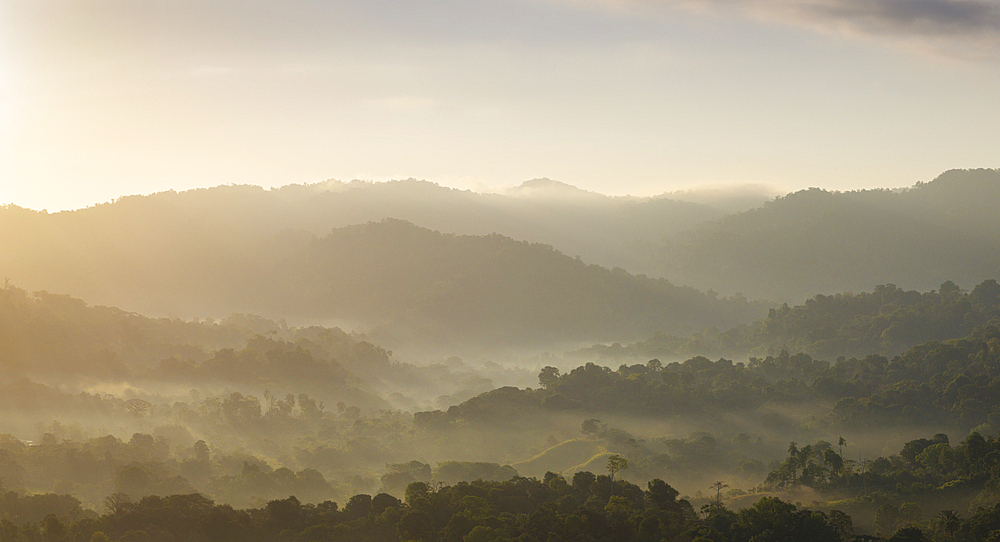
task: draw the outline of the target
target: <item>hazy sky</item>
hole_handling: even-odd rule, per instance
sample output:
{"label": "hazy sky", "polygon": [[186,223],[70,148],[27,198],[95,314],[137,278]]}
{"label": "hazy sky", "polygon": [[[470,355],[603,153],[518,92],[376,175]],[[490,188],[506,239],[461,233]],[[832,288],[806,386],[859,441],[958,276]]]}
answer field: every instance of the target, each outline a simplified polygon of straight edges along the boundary
{"label": "hazy sky", "polygon": [[786,188],[902,186],[929,180],[948,168],[1000,167],[1000,0],[354,0],[0,0],[0,202],[52,210],[85,206],[121,195],[231,183],[271,186],[328,179],[422,178],[450,186],[478,189],[507,186],[541,175],[607,194],[653,194],[704,183],[772,183]]}

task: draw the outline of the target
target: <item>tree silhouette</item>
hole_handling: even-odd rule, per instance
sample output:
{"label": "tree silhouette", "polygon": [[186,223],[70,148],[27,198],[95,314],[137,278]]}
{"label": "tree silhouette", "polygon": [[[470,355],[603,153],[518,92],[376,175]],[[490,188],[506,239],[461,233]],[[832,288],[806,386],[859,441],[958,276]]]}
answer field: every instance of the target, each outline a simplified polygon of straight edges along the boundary
{"label": "tree silhouette", "polygon": [[598,435],[603,429],[602,425],[600,420],[596,419],[588,419],[581,423],[581,430],[584,434],[594,436]]}
{"label": "tree silhouette", "polygon": [[729,484],[725,484],[721,481],[715,481],[710,487],[717,492],[716,498],[715,502],[716,506],[720,507],[722,506],[721,499],[721,493],[722,489],[729,487]]}
{"label": "tree silhouette", "polygon": [[104,505],[108,514],[118,517],[131,508],[133,504],[133,502],[129,494],[122,492],[117,492],[110,495],[104,499]]}
{"label": "tree silhouette", "polygon": [[619,455],[616,454],[609,457],[607,465],[607,469],[613,481],[617,471],[628,469],[628,463],[627,459]]}
{"label": "tree silhouette", "polygon": [[617,454],[615,454],[609,457],[607,465],[607,469],[610,475],[612,484],[612,497],[614,493],[614,479],[615,475],[618,471],[628,469],[628,463],[627,459]]}
{"label": "tree silhouette", "polygon": [[538,379],[543,388],[547,389],[551,389],[558,381],[560,373],[559,369],[551,366],[546,366],[539,373]]}
{"label": "tree silhouette", "polygon": [[961,521],[957,513],[953,510],[943,510],[938,514],[937,518],[942,529],[948,532],[952,540],[955,540],[956,533],[961,526]]}
{"label": "tree silhouette", "polygon": [[792,483],[794,484],[796,480],[796,470],[799,457],[799,450],[796,442],[793,441],[789,443],[788,449],[789,459],[789,464],[792,470]]}
{"label": "tree silhouette", "polygon": [[831,470],[830,477],[831,479],[839,475],[843,466],[843,458],[831,449],[828,448],[824,451],[823,456],[824,462],[830,465]]}
{"label": "tree silhouette", "polygon": [[140,399],[130,399],[124,403],[125,408],[129,411],[137,416],[141,415],[141,413],[148,411],[152,405],[148,402],[144,400]]}

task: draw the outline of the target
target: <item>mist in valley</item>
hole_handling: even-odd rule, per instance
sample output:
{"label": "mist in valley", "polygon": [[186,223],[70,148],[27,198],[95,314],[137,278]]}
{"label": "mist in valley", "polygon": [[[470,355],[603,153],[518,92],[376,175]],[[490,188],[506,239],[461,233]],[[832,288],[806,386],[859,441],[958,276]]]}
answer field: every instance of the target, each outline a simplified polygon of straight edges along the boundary
{"label": "mist in valley", "polygon": [[995,0],[701,2],[624,0],[326,1],[0,0],[0,542],[994,542],[1000,539],[1000,175],[997,165],[1000,12]]}
{"label": "mist in valley", "polygon": [[[260,508],[293,495],[302,503],[353,502],[356,495],[390,495],[403,501],[415,490],[483,480],[493,484],[560,478],[582,491],[605,491],[611,472],[623,490],[664,479],[691,506],[722,506],[745,507],[768,495],[821,510],[846,509],[861,532],[885,532],[887,515],[873,516],[870,504],[922,507],[924,517],[990,502],[980,447],[995,446],[1000,410],[993,388],[1000,374],[1000,287],[994,279],[910,291],[891,283],[812,297],[792,304],[692,288],[663,275],[632,274],[639,268],[605,267],[565,251],[589,252],[600,263],[622,249],[654,260],[672,236],[694,235],[794,203],[797,193],[746,211],[752,190],[679,193],[697,204],[658,198],[610,198],[547,180],[530,181],[505,195],[465,193],[411,180],[394,183],[325,183],[266,190],[242,185],[126,198],[95,207],[51,214],[8,206],[0,211],[5,251],[0,307],[2,373],[0,467],[3,488],[26,494],[72,495],[84,509],[101,511],[113,493],[136,503],[145,497],[195,493],[237,508]],[[867,194],[830,194],[807,213],[836,213],[839,198],[868,198]],[[979,190],[995,172],[948,173],[951,192],[964,174]],[[778,275],[755,291],[772,294],[789,285]],[[964,468],[961,489],[939,489]],[[914,274],[905,258],[883,263]],[[627,468],[609,472],[613,458],[625,458]],[[936,190],[937,180],[910,190]],[[739,268],[727,280],[748,280]],[[907,190],[877,195],[903,198]]]}

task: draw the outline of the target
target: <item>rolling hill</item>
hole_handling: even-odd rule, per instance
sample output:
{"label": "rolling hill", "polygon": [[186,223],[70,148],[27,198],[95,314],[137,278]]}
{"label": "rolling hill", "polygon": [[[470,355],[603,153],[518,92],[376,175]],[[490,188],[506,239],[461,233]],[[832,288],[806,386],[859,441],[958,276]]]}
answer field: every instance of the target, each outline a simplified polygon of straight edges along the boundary
{"label": "rolling hill", "polygon": [[741,292],[749,297],[798,302],[815,295],[849,291],[867,291],[881,284],[894,284],[907,289],[929,290],[949,280],[967,288],[995,276],[1000,268],[1000,213],[996,213],[996,202],[1000,201],[1000,170],[950,170],[932,181],[901,190],[866,190],[850,192],[832,192],[815,188],[792,193],[757,208],[698,225],[685,232],[674,235],[660,248],[658,274],[679,283],[728,293]]}

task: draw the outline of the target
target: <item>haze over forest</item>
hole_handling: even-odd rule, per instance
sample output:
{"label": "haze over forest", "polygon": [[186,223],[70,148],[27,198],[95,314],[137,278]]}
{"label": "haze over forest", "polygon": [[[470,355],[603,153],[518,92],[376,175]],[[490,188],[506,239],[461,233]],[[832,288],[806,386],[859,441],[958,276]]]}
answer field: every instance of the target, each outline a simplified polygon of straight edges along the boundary
{"label": "haze over forest", "polygon": [[[758,186],[676,192],[650,197],[610,197],[549,179],[532,179],[502,194],[452,189],[421,180],[328,182],[272,188],[237,185],[121,197],[92,207],[52,213],[7,204],[0,209],[0,386],[0,484],[0,537],[90,540],[274,539],[318,540],[533,540],[531,521],[546,522],[562,540],[581,540],[575,521],[594,522],[594,540],[750,540],[767,514],[794,539],[849,540],[854,534],[929,540],[984,540],[1000,503],[1000,284],[999,169],[952,170],[907,188],[841,192],[814,188],[774,196]],[[177,515],[200,518],[194,528]]]}
{"label": "haze over forest", "polygon": [[0,0],[0,542],[1000,542],[1000,168],[1000,7],[999,0],[239,0]]}

